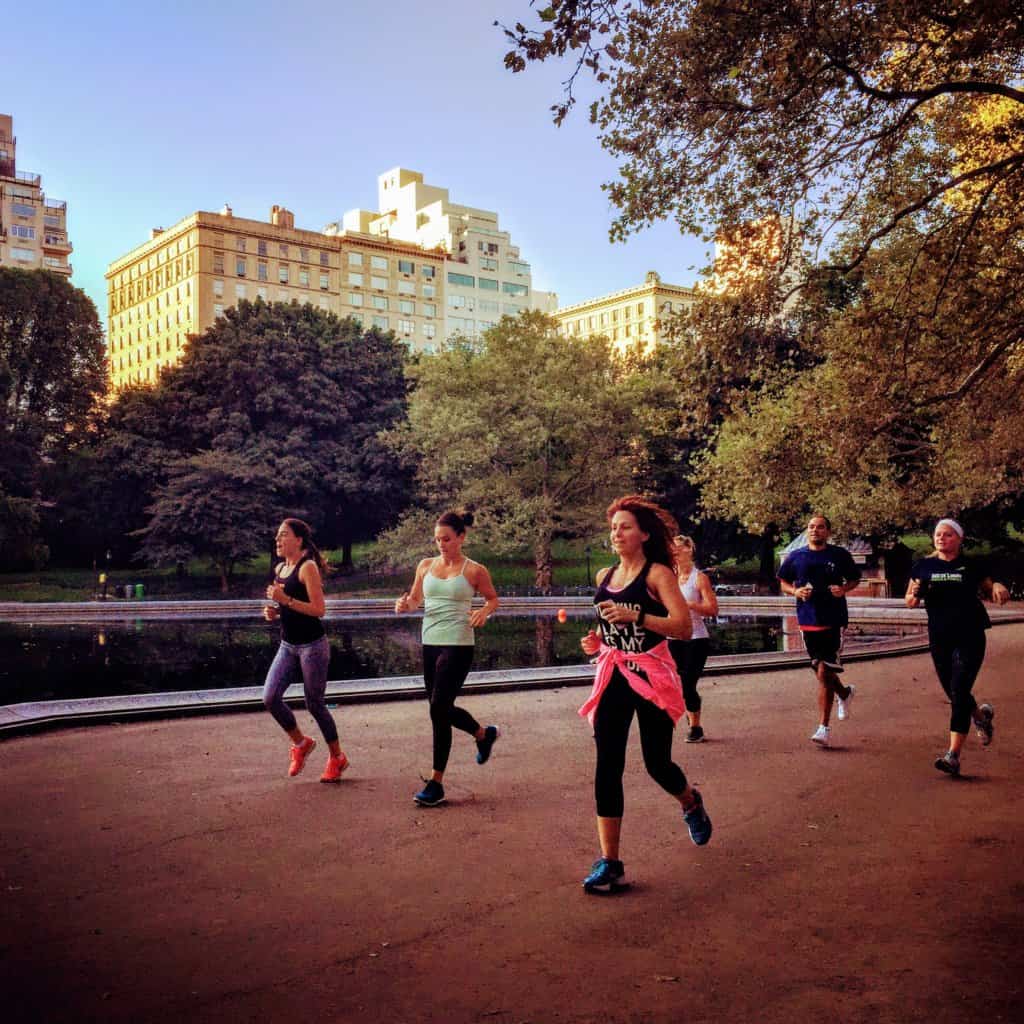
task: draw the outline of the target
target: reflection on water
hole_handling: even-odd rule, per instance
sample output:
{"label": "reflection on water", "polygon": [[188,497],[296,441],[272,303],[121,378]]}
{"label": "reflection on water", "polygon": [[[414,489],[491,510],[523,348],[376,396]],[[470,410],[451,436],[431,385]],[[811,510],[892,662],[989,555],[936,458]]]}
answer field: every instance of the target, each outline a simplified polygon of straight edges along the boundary
{"label": "reflection on water", "polygon": [[[0,704],[127,694],[261,685],[279,639],[276,625],[235,619],[158,622],[110,623],[103,625],[27,625],[0,623]],[[580,664],[585,660],[578,641],[592,620],[589,612],[560,625],[553,613],[541,615],[498,615],[478,634],[474,668],[478,670]],[[331,619],[327,624],[333,652],[328,677],[335,680],[420,674],[419,618],[389,618]],[[782,617],[740,615],[709,622],[713,656],[801,648],[800,639]],[[847,641],[878,639],[881,627],[872,626]],[[897,625],[885,635],[899,635]]]}

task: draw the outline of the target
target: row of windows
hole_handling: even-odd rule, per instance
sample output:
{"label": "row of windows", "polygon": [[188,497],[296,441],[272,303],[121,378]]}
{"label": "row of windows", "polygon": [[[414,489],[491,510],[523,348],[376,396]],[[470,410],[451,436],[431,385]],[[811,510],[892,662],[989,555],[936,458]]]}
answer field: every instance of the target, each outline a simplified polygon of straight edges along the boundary
{"label": "row of windows", "polygon": [[[591,331],[598,328],[606,327],[610,324],[615,325],[619,320],[620,309],[613,309],[596,315],[592,315],[570,322],[570,326],[574,329],[573,333],[580,334],[587,330]],[[644,317],[645,304],[641,302],[634,306],[630,304],[621,309],[623,322],[631,319],[634,309],[636,317],[640,318]],[[665,302],[662,306],[662,312],[672,312],[672,302]],[[684,303],[677,303],[680,310],[685,308]]]}
{"label": "row of windows", "polygon": [[137,303],[191,275],[193,271],[193,255],[189,253],[180,259],[175,259],[168,267],[159,267],[146,273],[141,278],[136,275],[140,265],[134,266],[117,277],[114,282],[116,290],[110,293],[111,312],[115,313]]}
{"label": "row of windows", "polygon": [[[478,287],[483,290],[499,291],[499,281],[497,280],[454,272],[449,272],[447,276],[449,284],[466,287]],[[529,285],[509,282],[500,282],[500,290],[505,294],[526,297],[529,293]]]}
{"label": "row of windows", "polygon": [[[243,253],[250,251],[249,244],[251,240],[239,235],[235,240],[235,250]],[[312,262],[310,258],[311,250],[304,246],[295,246],[299,261],[307,263]],[[262,240],[256,240],[256,255],[261,256],[269,256],[269,242]],[[290,247],[288,243],[277,243],[278,255],[282,258],[290,258]],[[320,266],[329,267],[329,253],[325,251],[319,251],[317,259]],[[225,248],[224,235],[218,232],[214,234],[214,246],[220,248]]]}
{"label": "row of windows", "polygon": [[[376,255],[371,255],[369,259],[370,270],[381,270],[388,271],[390,267],[389,258]],[[407,275],[416,275],[416,264],[410,260],[399,258],[396,262],[398,272]],[[348,266],[365,266],[364,254],[357,252],[348,252]],[[420,264],[421,277],[433,280],[436,276],[436,268],[428,264]]]}

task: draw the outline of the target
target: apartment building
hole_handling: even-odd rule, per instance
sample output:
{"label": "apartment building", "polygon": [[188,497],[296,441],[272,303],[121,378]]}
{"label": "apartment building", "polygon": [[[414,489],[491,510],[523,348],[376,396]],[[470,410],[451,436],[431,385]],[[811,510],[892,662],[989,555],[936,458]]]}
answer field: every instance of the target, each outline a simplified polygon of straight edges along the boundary
{"label": "apartment building", "polygon": [[663,282],[657,272],[649,271],[643,284],[557,309],[551,314],[559,323],[559,331],[567,336],[605,335],[617,349],[625,349],[639,342],[648,347],[656,345],[664,335],[664,320],[672,314],[686,309],[695,301],[695,288]]}
{"label": "apartment building", "polygon": [[201,333],[240,299],[310,303],[341,316],[352,316],[363,326],[391,330],[413,350],[431,349],[443,327],[444,255],[370,234],[332,230],[321,232],[295,228],[293,212],[275,205],[267,222],[235,216],[227,205],[219,213],[197,211],[171,227],[154,229],[149,240],[110,264],[106,276],[108,291],[108,355],[112,388],[154,383],[163,369],[180,361],[190,334]]}
{"label": "apartment building", "polygon": [[504,315],[515,316],[529,309],[552,313],[557,305],[557,295],[533,289],[532,270],[507,231],[500,229],[498,213],[450,202],[448,189],[426,184],[420,172],[398,167],[378,176],[378,211],[356,209],[344,213],[342,230],[394,240],[404,240],[445,255],[447,262],[444,273],[446,289],[444,337],[460,334],[473,338],[497,323]]}
{"label": "apartment building", "polygon": [[70,277],[73,269],[68,259],[73,250],[67,231],[67,205],[65,201],[45,198],[40,173],[17,170],[16,141],[13,128],[13,116],[0,113],[0,266],[10,266],[26,269],[45,269]]}

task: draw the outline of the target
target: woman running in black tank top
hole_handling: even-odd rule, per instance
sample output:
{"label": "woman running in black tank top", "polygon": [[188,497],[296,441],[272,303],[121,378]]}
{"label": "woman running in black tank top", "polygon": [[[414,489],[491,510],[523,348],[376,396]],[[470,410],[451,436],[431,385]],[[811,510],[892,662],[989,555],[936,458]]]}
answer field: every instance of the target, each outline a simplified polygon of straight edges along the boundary
{"label": "woman running in black tank top", "polygon": [[267,621],[280,621],[282,633],[280,646],[266,678],[263,693],[264,705],[292,740],[289,771],[291,777],[299,775],[316,743],[314,739],[303,734],[292,711],[284,701],[284,694],[292,683],[302,679],[306,704],[329,746],[330,754],[320,782],[337,784],[348,765],[348,759],[341,749],[336,726],[325,700],[330,648],[322,621],[325,605],[321,578],[322,558],[312,539],[310,527],[301,520],[290,518],[281,523],[276,536],[276,552],[284,560],[276,566],[274,582],[266,588],[267,599],[276,603],[276,607],[264,607],[263,613]]}
{"label": "woman running in black tank top", "polygon": [[586,892],[609,892],[627,885],[619,848],[624,802],[622,781],[629,730],[635,714],[638,719],[645,767],[658,784],[679,801],[693,843],[703,846],[711,836],[711,825],[699,793],[691,787],[670,754],[675,723],[685,712],[679,680],[665,637],[690,637],[691,617],[677,584],[672,555],[672,538],[678,528],[670,514],[635,494],[617,499],[608,509],[612,546],[620,559],[617,565],[598,573],[595,601],[599,616],[599,631],[591,630],[580,643],[587,655],[599,654],[593,691],[579,711],[593,724],[597,756],[594,785],[601,856],[582,883]]}

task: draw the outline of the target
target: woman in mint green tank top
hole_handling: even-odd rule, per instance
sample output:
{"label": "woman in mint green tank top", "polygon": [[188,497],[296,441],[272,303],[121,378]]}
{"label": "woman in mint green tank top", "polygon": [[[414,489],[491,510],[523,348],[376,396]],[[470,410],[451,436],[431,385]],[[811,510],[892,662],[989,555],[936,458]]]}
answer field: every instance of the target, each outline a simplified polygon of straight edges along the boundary
{"label": "woman in mint green tank top", "polygon": [[[496,725],[481,726],[470,713],[454,704],[472,665],[476,628],[483,627],[500,603],[486,567],[461,554],[467,527],[473,523],[472,513],[447,512],[436,521],[434,539],[439,555],[420,561],[411,589],[396,600],[395,613],[404,614],[424,606],[422,635],[425,690],[429,699],[433,738],[433,766],[430,778],[413,799],[422,806],[435,806],[445,801],[442,781],[451,748],[453,727],[472,735],[476,741],[478,765],[486,763],[500,731]],[[474,610],[471,603],[477,594],[484,598],[483,606]]]}

